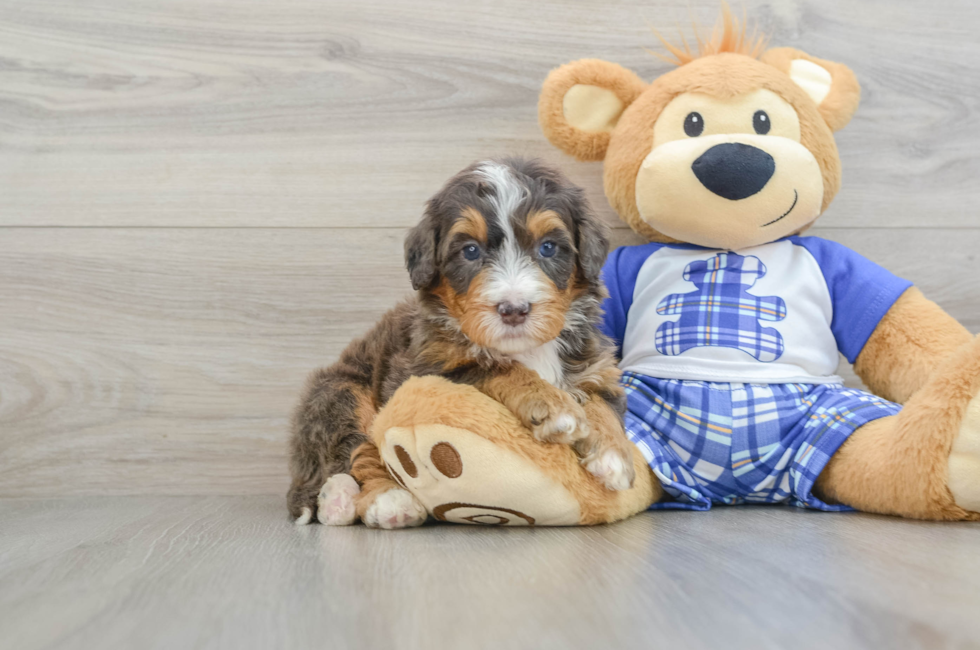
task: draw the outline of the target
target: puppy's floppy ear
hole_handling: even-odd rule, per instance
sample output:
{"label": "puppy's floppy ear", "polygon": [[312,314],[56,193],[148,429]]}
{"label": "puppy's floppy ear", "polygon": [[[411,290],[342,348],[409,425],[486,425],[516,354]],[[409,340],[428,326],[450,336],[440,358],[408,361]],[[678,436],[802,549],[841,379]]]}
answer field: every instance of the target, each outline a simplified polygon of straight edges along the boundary
{"label": "puppy's floppy ear", "polygon": [[636,74],[616,64],[596,59],[584,59],[564,65],[552,71],[544,82],[539,100],[539,121],[544,133],[552,144],[580,160],[596,161],[604,158],[611,134],[624,110],[648,87]]}
{"label": "puppy's floppy ear", "polygon": [[605,225],[595,216],[587,202],[581,189],[576,188],[571,191],[575,193],[574,208],[571,212],[573,221],[575,225],[575,243],[578,253],[578,264],[583,277],[590,283],[597,282],[599,278],[609,250],[608,230]]}
{"label": "puppy's floppy ear", "polygon": [[437,256],[437,242],[436,223],[427,210],[426,214],[418,225],[411,229],[404,243],[406,265],[409,273],[413,288],[417,290],[428,287],[436,280],[438,273]]}
{"label": "puppy's floppy ear", "polygon": [[825,121],[832,131],[837,131],[846,126],[857,109],[860,101],[860,86],[854,73],[845,65],[813,57],[799,50],[787,47],[770,49],[760,57],[761,61],[775,67],[785,73],[813,99]]}

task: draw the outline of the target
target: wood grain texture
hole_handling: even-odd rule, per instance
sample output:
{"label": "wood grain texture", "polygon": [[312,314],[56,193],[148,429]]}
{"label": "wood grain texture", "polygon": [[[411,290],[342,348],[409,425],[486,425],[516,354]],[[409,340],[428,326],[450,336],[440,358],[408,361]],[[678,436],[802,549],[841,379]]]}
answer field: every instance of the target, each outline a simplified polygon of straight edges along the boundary
{"label": "wood grain texture", "polygon": [[648,512],[616,525],[586,529],[499,529],[438,525],[403,531],[376,531],[363,528],[295,527],[288,522],[277,497],[151,497],[0,500],[0,645],[18,650],[114,648],[287,648],[502,649],[683,648],[687,649],[966,648],[980,644],[980,554],[980,526],[924,523],[859,514],[811,513],[783,507],[729,507],[706,513]]}
{"label": "wood grain texture", "polygon": [[[411,293],[401,259],[403,231],[392,229],[7,229],[0,255],[0,439],[0,496],[41,496],[71,494],[253,494],[285,492],[287,419],[307,373],[315,366],[332,362],[351,339],[367,331],[384,311]],[[912,280],[973,331],[980,331],[980,286],[963,270],[977,266],[980,230],[884,231],[844,229],[820,231],[877,261],[891,260],[891,270]],[[945,251],[940,258],[920,255],[921,249]]]}
{"label": "wood grain texture", "polygon": [[[125,0],[19,2],[3,0],[0,9],[0,225],[245,226],[409,226],[423,202],[444,179],[474,159],[513,153],[536,155],[564,166],[612,224],[616,220],[602,198],[598,165],[574,163],[547,145],[536,124],[536,97],[548,70],[576,58],[602,57],[624,64],[650,80],[670,67],[644,50],[659,46],[648,25],[672,34],[692,16],[708,26],[717,18],[718,1],[662,2],[632,0],[612,3],[439,0],[417,2],[314,0],[271,1]],[[947,0],[941,8],[912,0],[746,0],[745,8],[776,45],[794,46],[852,66],[864,85],[864,105],[839,139],[845,170],[845,186],[823,221],[825,227],[976,227],[980,168],[980,40],[980,5],[973,0]]]}
{"label": "wood grain texture", "polygon": [[[542,2],[451,0],[413,2],[301,0],[124,0],[0,2],[0,496],[128,494],[259,494],[284,492],[286,421],[306,372],[334,357],[409,289],[401,261],[401,238],[421,213],[423,203],[449,175],[476,158],[514,153],[540,156],[566,169],[612,226],[617,245],[639,241],[614,218],[602,195],[599,165],[573,162],[547,145],[536,124],[537,89],[549,68],[588,55],[621,62],[649,79],[669,68],[642,48],[658,46],[647,24],[669,30],[677,23],[715,21],[717,1],[592,3],[576,0]],[[980,184],[978,104],[980,99],[980,6],[969,0],[948,1],[942,11],[913,1],[750,0],[745,8],[777,45],[792,45],[853,66],[864,84],[864,102],[855,120],[839,137],[846,172],[844,190],[814,232],[841,241],[916,283],[973,331],[980,331],[980,283],[974,273],[980,241]]]}

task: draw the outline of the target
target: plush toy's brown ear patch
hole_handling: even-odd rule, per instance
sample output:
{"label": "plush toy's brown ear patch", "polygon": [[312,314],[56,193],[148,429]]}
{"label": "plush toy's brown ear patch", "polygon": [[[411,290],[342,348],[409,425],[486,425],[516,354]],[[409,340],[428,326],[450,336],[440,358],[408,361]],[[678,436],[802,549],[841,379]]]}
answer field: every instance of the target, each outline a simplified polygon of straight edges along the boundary
{"label": "plush toy's brown ear patch", "polygon": [[596,59],[584,59],[564,65],[552,71],[544,82],[539,102],[539,119],[543,132],[552,144],[578,159],[592,161],[602,160],[609,143],[610,133],[615,127],[621,114],[646,88],[646,84],[634,73],[616,64]]}
{"label": "plush toy's brown ear patch", "polygon": [[845,65],[813,57],[799,50],[792,48],[775,48],[767,51],[760,57],[761,61],[775,67],[785,73],[811,97],[817,105],[820,113],[832,131],[837,131],[845,127],[856,111],[860,101],[860,86],[854,73]]}

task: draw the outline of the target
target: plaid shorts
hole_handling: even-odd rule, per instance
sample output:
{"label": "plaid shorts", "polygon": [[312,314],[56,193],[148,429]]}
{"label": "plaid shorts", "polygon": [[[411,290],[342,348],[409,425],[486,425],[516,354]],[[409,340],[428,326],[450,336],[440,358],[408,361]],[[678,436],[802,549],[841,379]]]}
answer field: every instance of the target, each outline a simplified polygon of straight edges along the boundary
{"label": "plaid shorts", "polygon": [[864,391],[846,388],[839,384],[766,384],[715,383],[652,378],[625,371],[622,380],[629,400],[625,422],[627,433],[643,454],[669,497],[651,507],[708,510],[712,503],[782,503],[831,511],[851,510],[848,506],[828,505],[812,495],[812,485],[833,454],[854,430],[875,419],[897,414],[901,407]]}

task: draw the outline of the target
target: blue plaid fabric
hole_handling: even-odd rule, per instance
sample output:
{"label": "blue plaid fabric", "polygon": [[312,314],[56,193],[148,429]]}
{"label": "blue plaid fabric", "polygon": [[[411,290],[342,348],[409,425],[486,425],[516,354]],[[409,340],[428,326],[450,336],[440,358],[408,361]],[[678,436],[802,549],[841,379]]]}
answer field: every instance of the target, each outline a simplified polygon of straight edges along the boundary
{"label": "blue plaid fabric", "polygon": [[741,350],[762,362],[772,362],[782,356],[784,345],[782,337],[776,329],[761,326],[760,321],[782,321],[786,316],[786,304],[779,296],[759,297],[749,294],[747,290],[766,274],[766,266],[756,256],[742,256],[732,252],[724,252],[706,260],[691,262],[684,270],[683,278],[696,286],[699,290],[688,293],[667,295],[657,306],[657,313],[663,315],[680,315],[680,320],[661,324],[655,334],[656,350],[665,355],[678,355],[693,347],[706,346],[722,346]]}
{"label": "blue plaid fabric", "polygon": [[732,504],[785,502],[796,506],[835,511],[851,508],[824,503],[811,494],[814,482],[831,457],[853,431],[872,420],[899,413],[901,407],[876,396],[837,384],[737,384],[658,379],[625,371],[622,379],[629,400],[625,428],[631,440],[636,444],[672,499],[655,504],[653,508],[709,509],[712,503]]}

